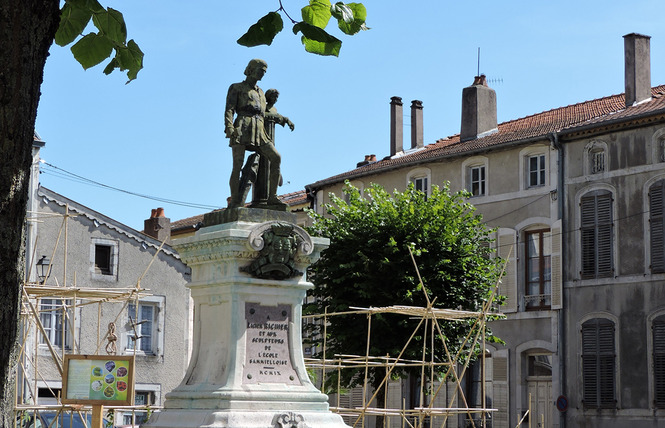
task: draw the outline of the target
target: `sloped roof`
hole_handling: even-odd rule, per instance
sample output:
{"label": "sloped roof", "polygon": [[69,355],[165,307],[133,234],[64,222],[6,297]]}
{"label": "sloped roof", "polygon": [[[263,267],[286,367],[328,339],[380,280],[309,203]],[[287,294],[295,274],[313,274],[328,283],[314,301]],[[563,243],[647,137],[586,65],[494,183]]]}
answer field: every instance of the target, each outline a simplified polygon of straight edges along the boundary
{"label": "sloped roof", "polygon": [[[157,249],[161,246],[161,242],[151,237],[128,226],[87,207],[51,190],[40,185],[38,192],[38,196],[44,198],[46,202],[52,201],[63,207],[68,206],[70,210],[84,216],[90,220],[105,226],[138,242]],[[178,259],[180,258],[177,252],[171,248],[168,244],[164,244],[162,248],[163,252]]]}
{"label": "sloped roof", "polygon": [[389,170],[439,159],[478,152],[501,146],[527,142],[533,140],[547,138],[551,133],[571,134],[588,129],[596,129],[607,125],[626,122],[647,116],[665,113],[665,85],[652,87],[652,99],[626,108],[624,94],[619,94],[554,109],[498,124],[498,132],[475,139],[462,142],[459,134],[440,139],[419,150],[383,159],[316,182],[306,187],[315,188],[362,176],[370,175]]}
{"label": "sloped roof", "polygon": [[[172,233],[175,233],[189,229],[196,228],[203,222],[204,214],[198,215],[175,221],[171,222],[171,229]],[[278,196],[279,199],[290,207],[307,203],[307,196],[304,190],[297,191]]]}

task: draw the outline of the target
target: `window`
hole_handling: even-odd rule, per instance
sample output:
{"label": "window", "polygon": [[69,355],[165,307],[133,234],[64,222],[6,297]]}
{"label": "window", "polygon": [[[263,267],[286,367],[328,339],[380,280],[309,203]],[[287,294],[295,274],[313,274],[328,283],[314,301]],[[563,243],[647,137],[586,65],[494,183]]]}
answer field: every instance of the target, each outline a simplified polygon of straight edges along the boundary
{"label": "window", "polygon": [[525,308],[528,310],[539,309],[549,309],[551,306],[551,262],[552,236],[550,230],[544,230],[530,231],[525,233],[525,254],[526,260],[525,264],[526,272]]}
{"label": "window", "polygon": [[552,380],[552,355],[529,355],[527,359],[527,376],[533,378],[544,378],[544,380]]}
{"label": "window", "polygon": [[544,154],[538,154],[540,155],[529,156],[528,161],[528,187],[544,186],[545,184],[546,171],[545,168],[546,163],[546,159]]}
{"label": "window", "polygon": [[583,391],[583,404],[585,408],[595,409],[606,408],[616,408],[615,391],[615,342],[614,323],[608,319],[598,318],[586,321],[582,325],[582,369]]}
{"label": "window", "polygon": [[486,177],[485,166],[483,165],[481,166],[473,166],[469,168],[469,186],[468,190],[471,192],[472,196],[484,196],[486,193]]}
{"label": "window", "polygon": [[[137,426],[146,422],[148,418],[148,411],[135,411],[133,412],[127,412],[123,414],[123,423],[126,425]],[[134,406],[151,406],[155,404],[155,393],[152,391],[136,391],[135,393]]]}
{"label": "window", "polygon": [[428,178],[426,177],[416,177],[411,180],[414,185],[415,190],[420,191],[426,194],[427,196],[428,192]]}
{"label": "window", "polygon": [[665,315],[662,315],[654,319],[652,326],[653,342],[652,349],[654,385],[654,405],[658,408],[665,408]]}
{"label": "window", "polygon": [[92,279],[104,281],[116,281],[118,273],[118,241],[109,239],[99,238],[92,238],[90,254],[91,270]]}
{"label": "window", "polygon": [[598,150],[591,150],[589,158],[591,163],[590,168],[592,174],[600,173],[605,171],[605,152],[602,150],[596,149]]}
{"label": "window", "polygon": [[147,354],[155,354],[155,341],[158,309],[157,304],[140,302],[138,305],[138,314],[135,303],[128,304],[128,330],[126,348],[129,351],[141,351]]}
{"label": "window", "polygon": [[138,307],[136,301],[130,302],[127,307],[125,330],[122,334],[121,342],[124,346],[125,352],[139,355],[150,356],[161,356],[163,353],[164,339],[165,297],[153,295],[144,297],[138,302]]}
{"label": "window", "polygon": [[40,335],[40,343],[45,344],[49,342],[54,346],[67,349],[71,349],[71,339],[70,324],[72,320],[68,306],[69,301],[61,299],[42,299],[40,303],[40,321],[44,329],[45,335]]}
{"label": "window", "polygon": [[613,249],[612,230],[613,226],[612,211],[612,194],[607,191],[595,191],[581,198],[581,275],[582,279],[609,277],[613,275]]}
{"label": "window", "polygon": [[107,245],[95,245],[95,272],[99,274],[108,275],[112,275],[112,264],[111,260],[112,252],[112,247]]}
{"label": "window", "polygon": [[406,177],[406,183],[407,187],[411,184],[413,184],[415,190],[423,192],[425,195],[429,195],[430,191],[431,171],[429,168],[424,168],[420,167],[409,171]]}
{"label": "window", "polygon": [[649,189],[649,213],[650,235],[651,273],[661,273],[665,272],[665,194],[665,180],[661,180],[654,184]]}
{"label": "window", "polygon": [[608,160],[607,155],[608,151],[607,144],[601,141],[593,141],[585,146],[585,174],[588,175],[598,174],[607,171]]}

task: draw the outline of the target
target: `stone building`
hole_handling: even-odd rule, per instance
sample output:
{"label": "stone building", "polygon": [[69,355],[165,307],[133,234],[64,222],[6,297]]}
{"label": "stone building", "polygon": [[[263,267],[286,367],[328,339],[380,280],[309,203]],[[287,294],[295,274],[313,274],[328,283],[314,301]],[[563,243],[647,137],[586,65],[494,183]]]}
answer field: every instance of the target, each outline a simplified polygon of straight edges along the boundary
{"label": "stone building", "polygon": [[[37,141],[33,156],[34,166],[29,203],[27,243],[27,288],[32,294],[31,301],[39,312],[38,317],[24,317],[24,330],[27,334],[19,404],[56,404],[63,385],[58,367],[65,354],[106,354],[106,335],[109,323],[114,321],[118,355],[135,354],[135,401],[137,405],[161,405],[164,395],[180,383],[186,370],[191,348],[191,304],[187,284],[190,270],[171,247],[163,231],[170,232],[167,219],[157,211],[146,222],[146,234],[133,229],[51,190],[38,186],[39,149],[43,142]],[[144,290],[142,297],[123,300],[123,293],[138,287]],[[115,423],[119,425],[131,423],[130,415],[118,414]],[[37,328],[38,320],[44,330],[42,334]]]}
{"label": "stone building", "polygon": [[305,186],[313,208],[321,213],[331,191],[339,196],[346,179],[361,190],[373,182],[386,188],[403,190],[410,182],[427,194],[433,186],[448,182],[452,191],[468,189],[473,203],[488,225],[497,229],[495,244],[498,254],[509,262],[499,291],[508,298],[502,309],[507,319],[492,323],[493,332],[507,343],[503,346],[491,347],[485,388],[479,386],[477,370],[470,372],[466,394],[472,405],[480,402],[480,390],[498,411],[492,417],[492,427],[515,427],[530,406],[532,422],[544,422],[546,427],[655,426],[665,404],[665,237],[663,194],[665,186],[665,86],[650,87],[649,36],[631,34],[624,36],[625,62],[625,93],[559,108],[497,124],[496,95],[483,76],[477,76],[471,86],[463,89],[461,128],[459,134],[425,145],[423,139],[423,105],[417,99],[411,103],[411,145],[403,146],[403,103],[398,96],[390,101],[390,154],[381,159],[370,154],[354,169]]}

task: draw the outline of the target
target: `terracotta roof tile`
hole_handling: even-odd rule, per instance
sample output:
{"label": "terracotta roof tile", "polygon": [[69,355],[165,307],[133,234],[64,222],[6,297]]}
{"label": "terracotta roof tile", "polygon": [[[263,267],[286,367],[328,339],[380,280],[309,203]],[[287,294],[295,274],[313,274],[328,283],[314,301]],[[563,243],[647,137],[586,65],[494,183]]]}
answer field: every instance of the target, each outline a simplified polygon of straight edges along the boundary
{"label": "terracotta roof tile", "polygon": [[298,191],[278,196],[280,200],[290,206],[292,206],[307,203],[307,196],[305,190]]}
{"label": "terracotta roof tile", "polygon": [[203,221],[204,214],[191,217],[171,222],[171,230],[174,231],[185,230],[183,229],[193,228],[197,225]]}
{"label": "terracotta roof tile", "polygon": [[[171,222],[171,231],[176,232],[194,228],[198,225],[203,222],[204,214],[194,216]],[[304,190],[298,191],[278,196],[281,200],[289,206],[293,206],[307,203],[307,196]]]}
{"label": "terracotta roof tile", "polygon": [[531,139],[546,138],[550,133],[557,132],[569,133],[587,127],[599,126],[617,121],[626,121],[650,114],[665,113],[665,85],[652,87],[652,100],[625,108],[624,94],[613,95],[558,108],[498,124],[498,132],[472,140],[461,142],[459,134],[438,140],[417,151],[379,161],[316,182],[306,187],[317,187],[342,181],[346,179],[368,175],[384,170],[388,170],[438,159],[482,150],[501,145],[520,142]]}

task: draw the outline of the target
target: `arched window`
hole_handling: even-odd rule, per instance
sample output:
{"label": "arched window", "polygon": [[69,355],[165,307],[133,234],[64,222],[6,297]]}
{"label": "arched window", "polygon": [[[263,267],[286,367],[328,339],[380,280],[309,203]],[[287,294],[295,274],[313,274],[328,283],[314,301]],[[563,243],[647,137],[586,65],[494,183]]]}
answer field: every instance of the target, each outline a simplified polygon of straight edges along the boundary
{"label": "arched window", "polygon": [[418,168],[411,171],[407,174],[407,186],[413,182],[415,190],[421,191],[427,195],[430,194],[431,172],[429,168]]}
{"label": "arched window", "polygon": [[613,321],[603,318],[594,318],[582,323],[582,358],[583,404],[585,408],[597,409],[604,408],[616,408],[615,387],[615,361],[616,357],[615,350],[615,325]]}
{"label": "arched window", "polygon": [[463,169],[462,174],[463,173],[465,188],[470,192],[473,197],[478,197],[488,195],[488,160],[484,157],[476,157],[465,160],[462,167]]}

